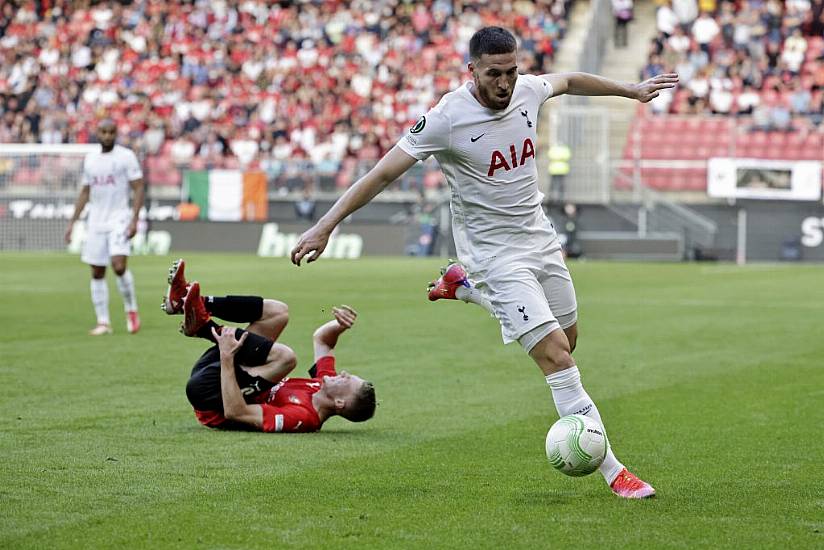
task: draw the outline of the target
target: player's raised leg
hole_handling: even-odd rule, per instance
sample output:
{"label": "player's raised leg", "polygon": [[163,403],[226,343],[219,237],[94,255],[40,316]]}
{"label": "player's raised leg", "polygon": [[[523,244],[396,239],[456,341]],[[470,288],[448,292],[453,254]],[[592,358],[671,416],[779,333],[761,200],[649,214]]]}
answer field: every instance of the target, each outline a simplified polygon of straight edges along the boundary
{"label": "player's raised leg", "polygon": [[272,299],[263,299],[260,318],[250,323],[247,327],[247,331],[276,341],[287,325],[289,318],[289,312],[287,303]]}
{"label": "player's raised leg", "polygon": [[126,315],[127,329],[129,333],[137,333],[140,328],[141,324],[138,312],[134,278],[127,265],[127,255],[117,255],[111,257],[111,264],[116,276],[116,280],[117,286],[123,300],[124,308]]}
{"label": "player's raised leg", "polygon": [[[583,414],[595,419],[604,425],[597,407],[582,385],[579,371],[571,355],[570,343],[565,332],[557,321],[549,326],[541,326],[531,332],[534,337],[542,331],[551,330],[533,346],[526,344],[527,351],[542,371],[551,390],[556,408],[560,417],[572,414]],[[615,457],[610,444],[606,457],[599,470],[615,494],[622,497],[635,499],[655,496],[654,488],[631,473]]]}
{"label": "player's raised leg", "polygon": [[233,295],[221,296],[206,295],[202,297],[205,309],[213,316],[228,321],[236,323],[248,323],[246,331],[275,341],[285,328],[288,322],[288,306],[284,303],[277,300],[263,298],[259,296]]}
{"label": "player's raised leg", "polygon": [[436,280],[429,283],[428,288],[428,300],[435,301],[443,299],[452,300],[459,300],[469,303],[474,303],[485,308],[488,312],[492,313],[492,305],[479,289],[477,289],[470,279],[464,267],[459,263],[450,259],[448,264],[441,268],[441,276]]}
{"label": "player's raised leg", "polygon": [[[200,317],[214,316],[227,321],[241,323],[249,323],[246,330],[252,333],[276,340],[288,323],[288,306],[282,302],[257,296],[242,296],[238,295],[220,296],[201,296],[204,314]],[[185,276],[185,262],[182,258],[175,261],[169,269],[168,286],[160,308],[169,315],[184,313],[184,303],[190,286]],[[192,322],[198,317],[192,317]]]}
{"label": "player's raised leg", "polygon": [[[188,336],[195,336],[214,341],[213,328],[219,332],[224,329],[212,319],[212,314],[226,320],[239,319],[255,319],[249,326],[258,330],[258,332],[246,329],[249,333],[241,349],[236,356],[236,362],[243,367],[246,372],[253,376],[261,377],[271,382],[277,382],[293,370],[296,364],[295,354],[290,348],[261,333],[277,331],[278,336],[287,322],[277,300],[267,300],[253,296],[201,297],[199,283],[195,281],[189,285],[189,290],[184,299],[183,309],[184,317],[182,332]],[[238,339],[245,330],[236,328]]]}

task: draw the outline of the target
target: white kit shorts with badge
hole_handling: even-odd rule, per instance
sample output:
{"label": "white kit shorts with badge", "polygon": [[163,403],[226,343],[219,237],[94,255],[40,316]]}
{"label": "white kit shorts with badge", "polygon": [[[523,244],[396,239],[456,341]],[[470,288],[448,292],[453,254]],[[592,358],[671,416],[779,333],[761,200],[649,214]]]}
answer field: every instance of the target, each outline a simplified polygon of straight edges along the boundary
{"label": "white kit shorts with badge", "polygon": [[95,228],[91,227],[87,229],[80,259],[86,264],[98,266],[105,266],[109,264],[112,256],[129,256],[131,251],[131,243],[126,234],[130,220],[130,216],[122,216],[106,227]]}
{"label": "white kit shorts with badge", "polygon": [[473,274],[477,288],[483,292],[493,306],[493,313],[500,323],[504,344],[519,341],[528,353],[544,336],[559,328],[566,329],[577,321],[577,304],[573,283],[560,249],[549,252],[536,251],[534,255],[527,257],[521,256],[506,262],[497,261],[482,272]]}

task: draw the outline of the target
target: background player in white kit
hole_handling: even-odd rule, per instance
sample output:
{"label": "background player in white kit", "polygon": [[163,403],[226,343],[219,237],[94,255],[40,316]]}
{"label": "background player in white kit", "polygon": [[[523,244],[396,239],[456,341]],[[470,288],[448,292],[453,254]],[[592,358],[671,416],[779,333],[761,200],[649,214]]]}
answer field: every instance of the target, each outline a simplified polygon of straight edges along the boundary
{"label": "background player in white kit", "polygon": [[[621,96],[647,102],[658,95],[659,90],[676,86],[677,74],[661,75],[638,84],[627,84],[584,73],[533,75],[517,75],[515,37],[501,27],[487,27],[476,32],[470,40],[470,70],[474,80],[445,95],[365,176],[358,180],[312,228],[302,235],[291,254],[296,265],[311,252],[306,261],[314,261],[322,254],[333,228],[347,216],[365,204],[417,162],[435,154],[450,187],[453,232],[458,255],[476,285],[469,285],[466,272],[458,263],[451,266],[430,292],[430,299],[455,298],[483,305],[499,319],[505,344],[517,340],[544,373],[559,415],[585,414],[601,421],[597,408],[581,384],[579,371],[571,355],[577,339],[577,305],[570,275],[564,263],[558,238],[542,207],[543,195],[538,191],[536,161],[536,124],[539,107],[548,99],[561,94]],[[652,487],[629,472],[610,450],[600,470],[613,492],[624,498],[646,498],[656,494]]]}
{"label": "background player in white kit", "polygon": [[[130,333],[136,333],[140,327],[134,279],[127,267],[127,259],[130,253],[130,240],[136,233],[140,209],[143,205],[145,192],[141,169],[136,155],[128,148],[115,144],[117,129],[112,119],[105,119],[97,125],[97,135],[102,151],[88,154],[84,160],[81,191],[76,202],[74,212],[65,233],[66,243],[70,242],[74,225],[88,202],[88,210],[86,237],[81,254],[82,261],[91,265],[91,295],[98,324],[90,331],[90,335],[104,335],[112,332],[109,310],[108,287],[105,280],[106,266],[110,263],[116,275],[117,288],[122,296],[126,313],[127,328]],[[132,208],[128,207],[130,189],[133,193]]]}

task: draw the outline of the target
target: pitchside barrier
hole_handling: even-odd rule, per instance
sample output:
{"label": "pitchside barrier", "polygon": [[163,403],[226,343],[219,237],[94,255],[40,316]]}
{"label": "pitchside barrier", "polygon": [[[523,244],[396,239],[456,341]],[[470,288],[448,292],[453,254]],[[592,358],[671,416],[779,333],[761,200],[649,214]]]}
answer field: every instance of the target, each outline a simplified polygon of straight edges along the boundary
{"label": "pitchside barrier", "polygon": [[[643,202],[603,203],[603,180],[595,178],[589,188],[581,189],[577,221],[578,241],[585,257],[619,259],[716,259],[736,261],[824,260],[824,208],[820,201],[776,201],[741,199],[683,206],[643,188],[638,193]],[[264,205],[260,200],[258,183],[245,184],[242,176],[229,182],[243,203],[243,189],[248,187],[255,202],[254,210],[240,206],[241,220],[245,211],[254,222],[213,222],[195,217],[196,221],[179,222],[184,188],[180,177],[177,186],[151,184],[138,235],[133,242],[134,252],[164,254],[195,250],[235,251],[285,257],[298,237],[312,222],[298,219],[295,206],[302,193],[275,186],[267,174],[268,190]],[[0,250],[78,251],[86,228],[82,221],[76,225],[71,244],[67,247],[62,238],[78,192],[83,155],[98,146],[90,145],[33,146],[3,145],[0,149]],[[450,217],[445,194],[431,165],[418,165],[406,179],[346,220],[326,254],[330,257],[355,258],[364,255],[430,255],[451,256],[455,253],[450,231]],[[316,203],[314,220],[327,211],[341,191],[320,190],[313,198]],[[547,209],[562,234],[568,222],[559,201]],[[211,179],[205,178],[206,200],[225,200],[220,193],[210,194]],[[238,216],[234,209],[215,208],[224,219]],[[595,115],[571,112],[570,116],[587,118]],[[214,181],[228,181],[224,174]]]}
{"label": "pitchside barrier", "polygon": [[[308,219],[317,219],[345,188],[372,166],[373,162],[311,164],[306,161],[285,162],[263,157],[254,169],[242,169],[231,157],[219,166],[199,160],[188,165],[174,164],[168,157],[141,158],[146,188],[146,207],[142,213],[139,231],[132,244],[136,253],[165,253],[169,251],[207,249],[202,242],[223,242],[221,235],[233,235],[226,245],[237,239],[238,247],[226,249],[282,255],[283,243],[292,243],[309,224],[296,224],[299,203],[306,201],[319,204],[316,214],[303,212]],[[0,250],[60,250],[79,251],[85,235],[84,214],[75,226],[69,247],[64,243],[64,233],[80,188],[83,160],[86,154],[99,150],[99,145],[77,145],[3,144],[0,148]],[[376,200],[376,204],[350,218],[363,223],[334,241],[330,254],[350,258],[364,254],[431,255],[441,246],[437,228],[443,219],[443,177],[431,162],[418,164]],[[173,222],[177,220],[188,220],[177,228]]]}
{"label": "pitchside barrier", "polygon": [[[645,239],[638,239],[638,225],[612,205],[580,205],[576,221],[577,236],[584,257],[592,259],[665,260],[780,261],[785,260],[824,261],[824,206],[820,203],[757,201],[738,201],[736,205],[718,204],[696,205],[693,209],[718,227],[713,248],[695,247],[695,241],[673,231],[647,230]],[[157,201],[147,211],[149,221],[142,224],[138,235],[133,241],[134,254],[173,254],[189,251],[231,251],[285,258],[299,235],[309,227],[309,222],[283,217],[266,223],[250,222],[181,222],[173,220],[174,204]],[[342,224],[325,255],[344,259],[372,255],[424,255],[454,256],[454,247],[448,229],[448,211],[437,225],[435,234],[423,232],[421,224],[412,232],[409,224],[367,221],[385,215],[390,204],[367,205],[360,213],[362,220]],[[36,209],[17,209],[18,218],[9,216],[8,202],[0,201],[0,211],[6,212],[0,219],[0,250],[66,250],[77,254],[85,228],[84,222],[76,223],[73,243],[67,248],[63,241],[66,218],[50,219],[42,217],[61,214],[61,209],[51,203],[39,202]],[[560,233],[565,234],[568,221],[561,207],[551,207],[549,213]],[[30,235],[40,235],[36,249],[31,246]],[[332,202],[319,204],[318,213],[324,212]],[[272,201],[270,211],[287,204]],[[62,215],[70,215],[70,210],[63,208]],[[402,211],[405,205],[397,205],[397,210]],[[741,249],[742,233],[745,246]]]}

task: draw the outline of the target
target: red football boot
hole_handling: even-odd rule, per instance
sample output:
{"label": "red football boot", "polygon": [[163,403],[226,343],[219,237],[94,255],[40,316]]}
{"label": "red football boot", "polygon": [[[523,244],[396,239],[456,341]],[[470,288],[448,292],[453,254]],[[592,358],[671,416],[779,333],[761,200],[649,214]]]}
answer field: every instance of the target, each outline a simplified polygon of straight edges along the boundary
{"label": "red football boot", "polygon": [[655,497],[655,489],[649,484],[645,482],[624,468],[615,479],[610,486],[614,494],[624,498],[633,499],[641,499]]}
{"label": "red football boot", "polygon": [[200,287],[198,282],[193,282],[189,287],[188,292],[183,300],[183,306],[184,320],[181,328],[184,335],[189,336],[196,336],[198,331],[209,321],[211,317],[200,295]]}
{"label": "red football boot", "polygon": [[138,332],[141,326],[141,323],[138,311],[134,310],[126,312],[127,329],[129,333],[134,334]]}
{"label": "red football boot", "polygon": [[169,285],[160,308],[169,315],[178,314],[183,312],[183,301],[187,291],[188,285],[184,275],[185,263],[183,259],[178,259],[173,264],[169,270],[169,274],[167,280]]}
{"label": "red football boot", "polygon": [[441,277],[437,280],[429,283],[428,290],[428,300],[433,301],[441,299],[449,299],[453,300],[457,299],[456,294],[457,288],[463,286],[470,289],[470,285],[466,271],[462,265],[451,260],[449,264],[441,269]]}

